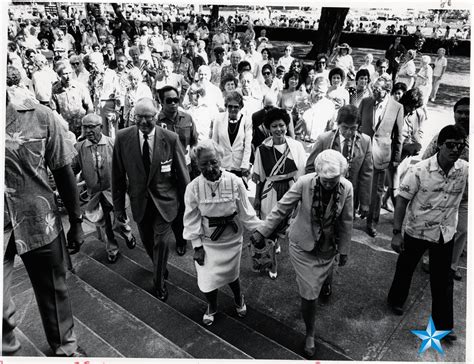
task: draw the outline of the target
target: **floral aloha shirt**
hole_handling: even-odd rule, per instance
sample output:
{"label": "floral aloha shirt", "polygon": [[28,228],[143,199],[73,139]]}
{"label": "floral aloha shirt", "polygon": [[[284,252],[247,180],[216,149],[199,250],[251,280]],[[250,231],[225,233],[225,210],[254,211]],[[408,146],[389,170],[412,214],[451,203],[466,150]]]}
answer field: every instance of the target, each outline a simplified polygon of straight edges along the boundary
{"label": "floral aloha shirt", "polygon": [[66,138],[67,131],[57,115],[45,106],[34,103],[29,98],[22,103],[15,106],[8,104],[6,111],[5,156],[4,229],[4,252],[13,232],[17,251],[19,255],[46,245],[52,242],[62,230],[61,219],[55,203],[53,191],[49,183],[48,172],[47,168],[53,171],[61,168],[71,163],[76,153],[72,142]]}

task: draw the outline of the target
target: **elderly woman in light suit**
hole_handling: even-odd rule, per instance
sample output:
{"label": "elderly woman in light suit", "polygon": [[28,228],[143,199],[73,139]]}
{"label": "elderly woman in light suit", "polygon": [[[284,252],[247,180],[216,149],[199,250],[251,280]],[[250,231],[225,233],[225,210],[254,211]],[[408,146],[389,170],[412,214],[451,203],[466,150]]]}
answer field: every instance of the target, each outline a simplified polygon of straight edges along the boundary
{"label": "elderly woman in light suit", "polygon": [[259,249],[263,244],[263,239],[271,235],[280,222],[300,203],[297,215],[289,229],[288,234],[290,258],[296,273],[296,279],[301,300],[302,313],[306,328],[306,336],[304,346],[304,356],[313,357],[315,350],[314,340],[315,330],[316,299],[336,257],[339,253],[339,266],[346,265],[351,238],[353,219],[353,191],[352,184],[344,177],[347,167],[347,161],[340,152],[330,149],[320,153],[315,160],[315,172],[300,177],[290,189],[279,201],[251,238],[252,243]]}
{"label": "elderly woman in light suit", "polygon": [[235,174],[240,177],[247,177],[250,172],[250,163],[252,132],[252,121],[250,116],[246,113],[242,112],[243,106],[243,97],[238,91],[232,91],[225,96],[225,107],[227,111],[217,116],[213,126],[212,139],[224,149],[224,156],[221,161],[222,167],[226,170]]}

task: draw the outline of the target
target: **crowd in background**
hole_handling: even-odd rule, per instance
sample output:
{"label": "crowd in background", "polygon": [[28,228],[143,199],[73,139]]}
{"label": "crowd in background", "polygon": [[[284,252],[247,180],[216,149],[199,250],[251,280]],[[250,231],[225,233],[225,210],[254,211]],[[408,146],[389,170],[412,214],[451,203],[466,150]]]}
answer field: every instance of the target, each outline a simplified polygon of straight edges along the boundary
{"label": "crowd in background", "polygon": [[[128,142],[125,136],[137,125],[144,154],[152,153],[143,162],[147,175],[153,170],[154,156],[146,141],[155,121],[164,137],[179,142],[176,153],[161,162],[161,172],[181,171],[180,184],[196,177],[186,192],[180,191],[176,200],[185,199],[170,222],[178,255],[186,254],[186,240],[192,240],[198,272],[198,283],[210,304],[202,320],[207,326],[213,323],[216,310],[217,289],[228,283],[234,293],[237,313],[242,317],[247,311],[238,280],[243,223],[253,230],[259,225],[254,208],[265,223],[254,238],[256,250],[262,249],[263,236],[272,242],[267,244],[268,261],[256,258],[256,269],[266,269],[273,280],[277,277],[276,257],[279,251],[278,240],[285,236],[290,208],[312,190],[310,178],[302,175],[316,171],[318,192],[314,193],[296,218],[302,226],[313,223],[321,228],[318,235],[324,250],[313,252],[301,243],[293,252],[292,258],[305,260],[294,264],[307,328],[307,354],[314,347],[314,301],[318,295],[330,296],[333,260],[339,244],[340,266],[347,262],[347,244],[351,241],[352,221],[355,216],[367,219],[367,234],[376,237],[381,207],[393,212],[400,177],[419,154],[426,121],[430,119],[427,104],[434,101],[448,64],[443,47],[439,49],[436,60],[404,48],[399,36],[388,48],[384,58],[375,59],[368,52],[361,66],[356,70],[348,43],[339,44],[328,54],[319,54],[312,64],[294,57],[292,43],[286,44],[283,54],[277,54],[264,28],[258,35],[249,21],[245,32],[237,33],[232,23],[221,17],[212,27],[207,16],[189,14],[185,28],[174,29],[173,20],[178,20],[177,10],[164,17],[162,10],[131,8],[126,22],[111,16],[95,17],[80,11],[50,20],[26,21],[9,18],[7,85],[10,104],[19,110],[26,104],[43,104],[60,118],[79,154],[89,143],[108,147],[107,157],[89,156],[93,162],[74,162],[75,172],[81,170],[91,199],[98,188],[113,189],[113,183],[104,187],[94,174],[87,180],[87,168],[110,168],[123,197],[119,210],[108,193],[104,199],[98,198],[89,215],[100,205],[104,213],[121,212],[114,218],[122,223],[118,230],[130,248],[135,245],[124,211]],[[158,299],[166,300],[167,254],[155,247],[145,246],[157,269],[154,273]],[[116,263],[118,252],[110,218],[102,226],[109,263]],[[137,206],[135,194],[131,199],[134,218],[167,213]],[[232,272],[223,272],[222,247],[213,242],[229,243],[228,255],[232,251]],[[148,229],[163,222],[139,220],[141,240],[153,235]],[[248,204],[246,188],[251,177],[257,186],[253,207]],[[312,255],[324,254],[324,266],[307,268],[314,261],[306,255],[310,250]],[[467,144],[457,141],[466,135],[455,130],[456,152],[463,152]],[[213,210],[206,204],[217,194],[222,199]],[[215,261],[204,269],[204,251]],[[321,278],[315,283],[306,280],[312,273]],[[205,232],[193,231],[192,226],[207,226]],[[232,235],[221,233],[229,227],[240,234]],[[452,266],[453,274],[457,273],[458,255]],[[230,206],[222,194],[236,199]],[[288,204],[284,207],[276,203],[283,198]],[[414,63],[418,56],[421,60],[419,68]],[[300,232],[293,231],[293,238],[298,239]],[[323,153],[334,148],[338,153]],[[176,170],[175,158],[181,163]],[[168,189],[176,188],[168,181]]]}

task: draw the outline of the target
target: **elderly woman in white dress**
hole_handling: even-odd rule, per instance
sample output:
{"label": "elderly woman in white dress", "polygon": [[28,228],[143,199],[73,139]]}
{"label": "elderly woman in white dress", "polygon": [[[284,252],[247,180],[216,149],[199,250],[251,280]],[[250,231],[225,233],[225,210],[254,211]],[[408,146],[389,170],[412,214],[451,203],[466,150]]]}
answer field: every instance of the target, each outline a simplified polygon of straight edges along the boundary
{"label": "elderly woman in white dress", "polygon": [[248,198],[246,190],[241,179],[220,168],[223,152],[222,148],[211,140],[205,140],[197,145],[193,150],[193,155],[201,174],[188,185],[185,194],[185,209],[183,238],[192,242],[199,289],[205,294],[208,304],[203,320],[204,325],[212,325],[217,311],[217,299],[218,289],[228,284],[233,292],[237,316],[245,317],[247,310],[243,295],[241,291],[239,278],[244,226],[248,231],[254,231],[260,222]]}
{"label": "elderly woman in white dress", "polygon": [[251,240],[257,249],[261,249],[265,237],[269,237],[287,215],[299,204],[298,212],[288,231],[289,249],[290,259],[296,273],[296,279],[301,300],[301,309],[306,328],[306,336],[304,346],[304,356],[313,357],[315,349],[314,341],[316,310],[316,300],[338,254],[340,267],[346,264],[351,239],[353,220],[353,190],[351,182],[344,178],[347,167],[347,161],[340,152],[330,149],[326,149],[315,158],[315,172],[300,177],[285,195],[280,199],[267,217],[253,234]]}
{"label": "elderly woman in white dress", "polygon": [[415,85],[419,88],[422,93],[423,97],[423,106],[425,109],[432,89],[433,74],[433,70],[430,65],[431,61],[431,56],[423,55],[420,70],[418,71]]}

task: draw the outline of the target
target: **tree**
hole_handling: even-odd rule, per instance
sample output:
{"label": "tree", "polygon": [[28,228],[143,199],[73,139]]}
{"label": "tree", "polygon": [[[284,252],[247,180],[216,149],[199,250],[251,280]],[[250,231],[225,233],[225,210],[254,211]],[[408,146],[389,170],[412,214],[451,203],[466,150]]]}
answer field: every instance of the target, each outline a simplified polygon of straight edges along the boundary
{"label": "tree", "polygon": [[122,13],[120,5],[116,3],[111,3],[113,9],[116,16],[116,18],[121,24],[122,30],[125,30],[129,35],[132,29],[132,28],[127,20]]}
{"label": "tree", "polygon": [[346,17],[349,11],[349,8],[334,8],[322,7],[318,29],[316,36],[315,42],[311,50],[305,58],[314,59],[320,53],[324,53],[328,55],[332,52],[333,48],[339,43],[339,39],[343,29]]}

